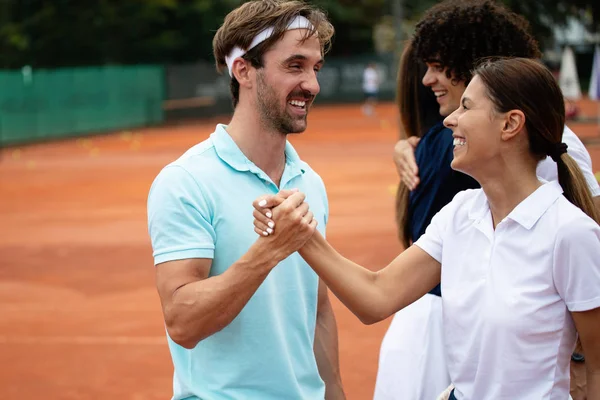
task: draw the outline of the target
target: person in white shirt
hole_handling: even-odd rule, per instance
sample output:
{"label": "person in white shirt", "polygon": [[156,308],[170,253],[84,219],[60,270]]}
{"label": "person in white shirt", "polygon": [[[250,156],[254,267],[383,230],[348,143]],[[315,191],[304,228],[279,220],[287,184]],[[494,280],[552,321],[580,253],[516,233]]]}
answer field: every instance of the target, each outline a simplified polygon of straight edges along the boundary
{"label": "person in white shirt", "polygon": [[[454,387],[449,399],[466,400],[532,399],[563,400],[569,399],[569,363],[578,335],[586,356],[588,400],[600,400],[600,219],[584,177],[562,141],[565,113],[564,100],[558,84],[548,69],[534,59],[513,58],[489,61],[478,66],[460,101],[461,106],[443,121],[453,132],[455,146],[452,167],[471,176],[480,183],[481,188],[461,192],[435,216],[423,236],[382,270],[373,272],[341,256],[316,232],[299,252],[341,301],[366,324],[377,323],[420,298],[432,287],[441,282],[444,291],[443,302],[444,335],[449,373]],[[285,196],[261,196],[254,203],[255,231],[261,234],[271,222],[286,218],[277,206]],[[557,165],[558,181],[548,182],[539,179],[536,173],[537,164],[548,155]],[[272,219],[264,216],[269,208],[273,211]]]}
{"label": "person in white shirt", "polygon": [[[509,56],[540,59],[542,54],[526,20],[496,0],[444,0],[427,10],[416,26],[412,41],[416,58],[426,63],[427,70],[421,81],[436,97],[440,115],[447,117],[460,106],[460,99],[472,76],[471,72],[481,58]],[[442,303],[443,290],[438,285],[422,298],[394,315],[381,344],[378,369],[373,400],[430,400],[451,382],[444,353]],[[434,137],[430,134],[421,139],[415,137],[398,140],[394,150],[394,161],[401,180],[399,187],[410,192],[409,208],[405,213],[410,229],[398,232],[401,243],[412,243],[422,235],[436,213],[452,199],[453,195],[465,189],[446,176],[466,178],[465,174],[455,171],[449,173],[453,151],[451,131],[445,129]],[[568,145],[568,153],[578,164],[595,199],[596,206],[600,211],[600,187],[594,175],[590,156],[584,145],[570,128],[565,125],[562,141]],[[571,370],[571,394],[575,400],[585,400],[585,366],[582,358],[574,354]],[[547,181],[557,180],[556,163],[548,156],[538,164],[537,175]]]}
{"label": "person in white shirt", "polygon": [[362,86],[364,97],[364,103],[362,109],[364,114],[368,116],[373,115],[375,111],[375,106],[377,102],[379,90],[380,83],[380,79],[379,75],[377,71],[377,65],[374,63],[369,63],[363,72],[363,79]]}

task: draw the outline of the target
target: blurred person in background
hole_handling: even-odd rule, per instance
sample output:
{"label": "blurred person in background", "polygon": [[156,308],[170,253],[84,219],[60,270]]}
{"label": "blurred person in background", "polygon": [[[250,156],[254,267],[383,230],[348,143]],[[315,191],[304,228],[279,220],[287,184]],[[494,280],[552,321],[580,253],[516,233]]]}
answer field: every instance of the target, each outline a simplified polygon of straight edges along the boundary
{"label": "blurred person in background", "polygon": [[[334,30],[323,12],[301,1],[257,0],[247,2],[228,14],[212,41],[217,69],[229,72],[234,113],[228,125],[219,124],[210,138],[194,146],[160,172],[153,182],[148,199],[148,222],[156,268],[156,283],[162,306],[170,351],[174,366],[173,399],[242,399],[246,400],[315,399],[341,400],[345,398],[340,379],[336,322],[325,286],[296,251],[318,228],[324,235],[328,214],[328,202],[323,181],[298,155],[287,139],[287,135],[304,132],[307,125],[307,115],[319,88],[317,76]],[[251,205],[254,198],[266,191],[277,193],[281,188],[292,193],[286,204],[292,220],[305,220],[303,231],[294,232],[281,222],[281,229],[291,235],[256,237],[252,227]],[[296,207],[306,199],[312,206]]]}
{"label": "blurred person in background", "polygon": [[[588,400],[600,400],[600,260],[600,214],[594,204],[584,176],[562,141],[565,118],[563,93],[548,69],[539,61],[526,58],[504,58],[484,62],[476,67],[455,111],[445,118],[444,125],[452,130],[454,153],[451,167],[477,179],[482,188],[462,191],[433,218],[425,233],[412,245],[380,271],[371,271],[343,257],[316,231],[299,252],[339,299],[365,324],[376,323],[419,299],[434,285],[441,282],[443,289],[443,338],[447,355],[448,369],[453,386],[449,400],[527,400],[534,399],[565,400],[569,399],[569,362],[578,337],[586,355]],[[286,201],[287,193],[261,196],[254,201],[255,232],[261,234],[277,217],[278,205]],[[537,164],[548,156],[555,162],[559,175],[558,181],[545,181],[537,175]],[[284,213],[281,222],[289,229],[289,217]],[[410,376],[398,376],[399,381],[410,382]],[[304,230],[302,223],[295,223],[294,229]],[[278,225],[271,235],[277,236],[281,229]]]}
{"label": "blurred person in background", "polygon": [[370,62],[363,71],[362,86],[364,98],[364,103],[362,107],[362,110],[365,115],[370,116],[375,115],[375,107],[378,101],[380,81],[380,76],[378,72],[376,63]]}
{"label": "blurred person in background", "polygon": [[[541,55],[537,43],[529,31],[529,24],[525,19],[491,0],[473,0],[461,1],[449,0],[441,3],[428,10],[416,27],[413,42],[416,57],[425,62],[428,68],[421,82],[436,95],[440,116],[447,116],[459,108],[461,96],[472,76],[471,71],[478,59],[497,56],[514,56],[538,59]],[[442,382],[447,375],[444,354],[438,350],[444,348],[442,337],[431,331],[426,335],[420,334],[420,330],[436,321],[439,325],[442,320],[442,301],[443,289],[438,285],[425,296],[430,302],[428,309],[412,310],[426,301],[415,303],[396,314],[386,335],[381,357],[389,350],[397,352],[404,349],[406,355],[396,365],[386,364],[379,368],[377,385],[381,389],[376,395],[375,400],[394,400],[408,398],[419,400],[429,400],[425,391],[431,382]],[[438,140],[421,143],[414,139],[402,139],[396,144],[394,158],[397,169],[404,186],[411,191],[410,198],[412,211],[409,215],[411,230],[400,231],[404,246],[417,240],[425,231],[433,217],[452,197],[452,191],[458,189],[446,184],[448,174],[461,174],[456,171],[451,173],[450,163],[453,152],[451,132],[444,128]],[[596,205],[600,203],[600,188],[592,172],[591,159],[583,144],[571,130],[565,126],[562,139],[568,146],[568,152],[578,164],[595,199]],[[558,178],[556,164],[548,157],[538,164],[537,175],[547,181],[554,181]],[[410,371],[402,390],[386,397],[378,393],[392,393],[384,388],[398,387],[397,381],[402,375],[403,371]],[[577,396],[585,385],[585,380],[573,380],[572,392],[576,400],[586,398]],[[580,359],[576,354],[572,365],[573,369],[581,369]],[[440,187],[446,187],[445,196],[437,196]]]}

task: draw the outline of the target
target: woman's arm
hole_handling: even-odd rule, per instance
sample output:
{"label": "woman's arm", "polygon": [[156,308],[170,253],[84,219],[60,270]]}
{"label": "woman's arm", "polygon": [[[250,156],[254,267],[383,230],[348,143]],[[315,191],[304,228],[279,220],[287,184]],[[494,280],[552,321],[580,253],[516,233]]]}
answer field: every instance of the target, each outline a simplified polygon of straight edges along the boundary
{"label": "woman's arm", "polygon": [[[312,237],[299,251],[301,255],[340,300],[365,324],[371,324],[380,321],[417,300],[438,284],[441,276],[441,264],[419,247],[414,245],[407,249],[382,270],[373,272],[341,256],[325,239],[319,232],[315,231]],[[256,234],[265,236],[274,235],[278,229],[275,224],[278,212],[277,207],[292,191],[275,195],[267,195],[257,198],[253,204],[255,209],[253,213]]]}
{"label": "woman's arm", "polygon": [[310,240],[299,251],[301,255],[340,300],[365,324],[371,324],[382,320],[415,301],[424,295],[440,282],[441,264],[420,248],[413,245],[401,254],[386,267],[376,272],[371,271],[343,257],[316,231]]}
{"label": "woman's arm", "polygon": [[600,307],[592,310],[581,312],[572,312],[571,314],[579,335],[585,356],[587,387],[587,400],[600,400]]}

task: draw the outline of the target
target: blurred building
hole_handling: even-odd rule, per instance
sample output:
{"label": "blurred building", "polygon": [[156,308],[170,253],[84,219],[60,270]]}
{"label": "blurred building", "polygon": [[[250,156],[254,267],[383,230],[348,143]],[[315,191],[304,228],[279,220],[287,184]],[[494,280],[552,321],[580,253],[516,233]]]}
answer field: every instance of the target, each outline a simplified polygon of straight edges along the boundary
{"label": "blurred building", "polygon": [[568,46],[572,48],[575,56],[575,62],[582,91],[587,92],[591,75],[595,45],[600,43],[600,33],[593,33],[585,27],[591,23],[591,15],[583,14],[580,19],[572,17],[567,17],[567,22],[565,26],[557,26],[553,29],[554,43],[552,47],[544,49],[544,61],[554,70],[559,70],[564,47]]}

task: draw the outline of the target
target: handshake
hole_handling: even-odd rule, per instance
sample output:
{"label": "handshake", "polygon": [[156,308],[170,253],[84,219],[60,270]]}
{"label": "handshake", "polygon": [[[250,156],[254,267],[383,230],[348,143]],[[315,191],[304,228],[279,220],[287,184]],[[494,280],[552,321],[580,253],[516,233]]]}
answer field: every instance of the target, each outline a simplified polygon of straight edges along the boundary
{"label": "handshake", "polygon": [[261,240],[270,241],[269,246],[276,259],[280,261],[302,248],[313,235],[317,226],[317,221],[305,200],[305,194],[296,190],[281,190],[277,195],[262,195],[253,202],[254,229],[257,234],[261,236]]}

